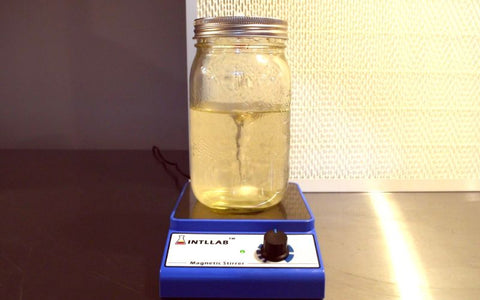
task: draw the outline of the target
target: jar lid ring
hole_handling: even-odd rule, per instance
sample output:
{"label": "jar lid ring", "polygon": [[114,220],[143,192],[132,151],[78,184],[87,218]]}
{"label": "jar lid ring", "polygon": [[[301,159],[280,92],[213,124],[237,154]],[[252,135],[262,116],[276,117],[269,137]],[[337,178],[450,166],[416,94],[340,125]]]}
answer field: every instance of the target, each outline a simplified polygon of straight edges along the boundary
{"label": "jar lid ring", "polygon": [[287,31],[288,23],[284,20],[272,18],[239,16],[225,16],[221,17],[198,18],[194,20],[194,39],[213,37],[267,37],[283,39],[287,39]]}

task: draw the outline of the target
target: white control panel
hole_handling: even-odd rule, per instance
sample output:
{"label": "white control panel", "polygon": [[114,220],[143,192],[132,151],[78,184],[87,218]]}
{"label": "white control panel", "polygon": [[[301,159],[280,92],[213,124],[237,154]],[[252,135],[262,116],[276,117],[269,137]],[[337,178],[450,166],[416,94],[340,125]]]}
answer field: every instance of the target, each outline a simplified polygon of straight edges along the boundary
{"label": "white control panel", "polygon": [[264,234],[211,234],[175,233],[171,235],[166,262],[166,267],[219,267],[223,268],[227,267],[242,268],[319,268],[319,262],[313,234],[288,234],[288,245],[289,253],[287,258],[279,262],[271,262],[264,259],[260,253],[260,248],[263,243]]}

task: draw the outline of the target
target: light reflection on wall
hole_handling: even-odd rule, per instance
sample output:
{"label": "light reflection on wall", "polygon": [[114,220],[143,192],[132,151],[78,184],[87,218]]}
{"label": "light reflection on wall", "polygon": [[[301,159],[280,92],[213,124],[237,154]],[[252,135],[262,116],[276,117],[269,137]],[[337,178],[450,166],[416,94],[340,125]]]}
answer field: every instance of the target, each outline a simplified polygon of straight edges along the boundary
{"label": "light reflection on wall", "polygon": [[379,224],[382,230],[384,239],[390,256],[391,266],[401,298],[405,300],[426,300],[431,299],[428,289],[428,283],[423,272],[423,268],[419,260],[413,243],[412,242],[408,228],[402,226],[402,217],[400,213],[393,203],[389,202],[385,194],[380,192],[372,192],[370,195],[372,205],[378,218]]}

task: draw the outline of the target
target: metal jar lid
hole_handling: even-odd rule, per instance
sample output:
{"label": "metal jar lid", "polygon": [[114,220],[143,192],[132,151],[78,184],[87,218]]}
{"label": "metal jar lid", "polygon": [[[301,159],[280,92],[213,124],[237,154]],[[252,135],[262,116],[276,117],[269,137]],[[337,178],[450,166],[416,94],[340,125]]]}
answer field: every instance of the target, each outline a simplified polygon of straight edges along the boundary
{"label": "metal jar lid", "polygon": [[283,39],[287,39],[287,31],[288,23],[283,20],[271,18],[238,16],[225,16],[223,17],[203,18],[195,19],[194,24],[194,39],[202,38],[215,37],[267,37]]}

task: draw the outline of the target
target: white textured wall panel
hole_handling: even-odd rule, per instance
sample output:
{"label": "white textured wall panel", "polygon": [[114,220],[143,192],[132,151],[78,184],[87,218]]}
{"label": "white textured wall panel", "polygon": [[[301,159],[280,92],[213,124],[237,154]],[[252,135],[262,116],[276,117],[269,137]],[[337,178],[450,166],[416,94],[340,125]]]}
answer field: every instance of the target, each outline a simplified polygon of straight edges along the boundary
{"label": "white textured wall panel", "polygon": [[301,1],[279,1],[197,0],[198,17],[229,15],[243,15],[273,17],[289,20],[289,36],[287,54],[292,74],[291,180],[299,181],[306,190],[471,190],[480,189],[480,2],[452,0],[438,1],[323,1],[319,0]]}

